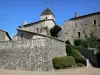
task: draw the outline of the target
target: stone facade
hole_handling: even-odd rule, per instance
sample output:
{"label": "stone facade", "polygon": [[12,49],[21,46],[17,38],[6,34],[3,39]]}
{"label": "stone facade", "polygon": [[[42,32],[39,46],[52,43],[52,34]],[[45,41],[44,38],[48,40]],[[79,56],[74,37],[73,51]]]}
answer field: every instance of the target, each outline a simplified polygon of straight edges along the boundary
{"label": "stone facade", "polygon": [[[41,35],[43,34],[39,34],[35,33],[22,30],[18,30],[18,34],[14,37],[13,38],[14,41],[21,40],[33,39],[40,38],[45,38]],[[44,36],[45,36],[45,35],[44,34]]]}
{"label": "stone facade", "polygon": [[63,26],[62,27],[63,30],[58,33],[58,38],[61,40],[65,41],[69,40],[69,41],[73,42],[74,39],[79,39],[77,38],[85,39],[85,38],[90,36],[91,34],[95,36],[100,37],[100,13],[99,12],[91,14],[78,17],[70,19],[70,20],[64,22]]}
{"label": "stone facade", "polygon": [[52,15],[42,15],[41,17],[40,15],[40,20],[49,19],[53,19],[55,22],[55,17]]}
{"label": "stone facade", "polygon": [[41,33],[41,28],[45,28],[48,27],[49,31],[54,25],[55,27],[55,25],[54,21],[49,19],[50,20],[43,20],[29,24],[23,25],[18,28],[19,29],[32,32],[38,33],[42,34],[47,35],[46,33],[42,32]]}
{"label": "stone facade", "polygon": [[15,41],[4,41],[0,42],[0,68],[3,69],[18,70],[34,71],[51,71],[53,70],[52,59],[53,58],[55,57],[66,56],[65,45],[65,43],[59,40],[54,39],[49,37],[44,37],[46,38],[40,38],[39,40],[39,38],[31,40],[27,40]]}
{"label": "stone facade", "polygon": [[[55,21],[55,17],[51,10],[48,8],[42,12],[40,16],[40,20],[32,23],[27,24],[27,21],[24,22],[24,25],[18,27],[18,32],[17,34],[21,34],[23,32],[19,31],[20,30],[22,30],[35,33],[40,34],[47,35],[51,36],[50,31],[50,29],[54,27],[56,25]],[[21,37],[20,35],[19,37]],[[29,36],[30,36],[30,35],[29,34]],[[26,36],[25,35],[25,37],[26,37]]]}

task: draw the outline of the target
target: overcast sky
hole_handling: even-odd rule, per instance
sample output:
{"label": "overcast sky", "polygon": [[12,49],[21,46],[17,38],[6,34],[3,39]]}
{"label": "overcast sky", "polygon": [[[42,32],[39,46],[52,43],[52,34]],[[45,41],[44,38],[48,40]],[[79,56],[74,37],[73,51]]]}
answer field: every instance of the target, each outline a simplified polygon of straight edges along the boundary
{"label": "overcast sky", "polygon": [[56,18],[56,23],[61,26],[64,22],[64,21],[69,19],[73,17],[74,17],[75,12],[78,12],[79,15],[83,15],[100,11],[100,0],[0,0],[0,29],[7,31],[10,35],[10,36],[14,36],[17,32],[16,28],[18,28],[18,26],[23,25],[24,20],[27,20],[28,23],[33,23],[31,22],[39,21],[40,19],[40,15],[42,12],[42,11],[46,9],[47,5],[51,9],[54,14]]}

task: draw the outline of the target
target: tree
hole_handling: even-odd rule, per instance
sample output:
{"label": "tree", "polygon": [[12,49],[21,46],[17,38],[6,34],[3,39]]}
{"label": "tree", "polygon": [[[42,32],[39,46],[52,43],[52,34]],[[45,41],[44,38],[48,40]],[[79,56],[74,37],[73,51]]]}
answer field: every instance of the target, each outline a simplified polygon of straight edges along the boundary
{"label": "tree", "polygon": [[57,25],[54,26],[54,27],[50,29],[51,36],[53,37],[57,37],[58,32],[61,30],[61,29],[62,28]]}

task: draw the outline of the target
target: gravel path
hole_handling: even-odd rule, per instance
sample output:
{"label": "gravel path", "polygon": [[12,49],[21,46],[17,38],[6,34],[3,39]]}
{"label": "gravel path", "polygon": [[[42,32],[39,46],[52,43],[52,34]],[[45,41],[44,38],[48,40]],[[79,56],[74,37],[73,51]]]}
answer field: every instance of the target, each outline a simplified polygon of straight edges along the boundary
{"label": "gravel path", "polygon": [[52,72],[43,72],[29,71],[24,71],[12,70],[8,70],[0,69],[0,75],[100,75],[100,69],[98,68],[88,68],[85,67],[81,68],[77,68],[69,69],[59,70]]}

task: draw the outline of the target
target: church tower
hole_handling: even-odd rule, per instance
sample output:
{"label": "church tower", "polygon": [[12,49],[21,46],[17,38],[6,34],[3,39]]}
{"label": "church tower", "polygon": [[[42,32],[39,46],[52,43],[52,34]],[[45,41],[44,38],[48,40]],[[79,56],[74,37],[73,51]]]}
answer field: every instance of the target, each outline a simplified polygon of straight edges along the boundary
{"label": "church tower", "polygon": [[51,10],[47,7],[41,14],[40,16],[40,20],[49,19],[53,19],[55,22],[55,17]]}

